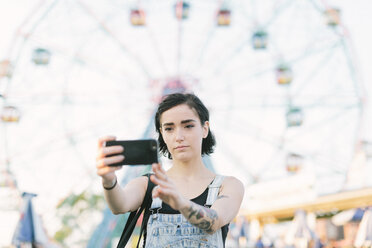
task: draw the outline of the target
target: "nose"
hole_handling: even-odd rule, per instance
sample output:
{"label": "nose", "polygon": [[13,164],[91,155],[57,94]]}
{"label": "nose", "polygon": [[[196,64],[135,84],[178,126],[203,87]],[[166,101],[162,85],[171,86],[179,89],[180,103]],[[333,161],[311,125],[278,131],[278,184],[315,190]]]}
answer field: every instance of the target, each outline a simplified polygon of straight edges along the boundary
{"label": "nose", "polygon": [[184,140],[184,136],[182,128],[177,128],[176,131],[176,140],[177,142],[182,141]]}

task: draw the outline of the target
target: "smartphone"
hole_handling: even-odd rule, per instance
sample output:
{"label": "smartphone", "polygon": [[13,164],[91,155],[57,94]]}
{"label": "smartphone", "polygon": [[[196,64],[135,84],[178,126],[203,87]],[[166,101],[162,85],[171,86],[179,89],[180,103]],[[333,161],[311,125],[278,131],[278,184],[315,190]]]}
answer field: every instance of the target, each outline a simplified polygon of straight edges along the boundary
{"label": "smartphone", "polygon": [[139,140],[129,140],[107,141],[105,146],[113,146],[120,145],[124,147],[124,151],[118,154],[108,155],[107,157],[118,155],[122,155],[125,157],[124,160],[118,163],[112,164],[110,166],[134,165],[148,165],[154,163],[158,163],[158,145],[156,139],[143,139]]}

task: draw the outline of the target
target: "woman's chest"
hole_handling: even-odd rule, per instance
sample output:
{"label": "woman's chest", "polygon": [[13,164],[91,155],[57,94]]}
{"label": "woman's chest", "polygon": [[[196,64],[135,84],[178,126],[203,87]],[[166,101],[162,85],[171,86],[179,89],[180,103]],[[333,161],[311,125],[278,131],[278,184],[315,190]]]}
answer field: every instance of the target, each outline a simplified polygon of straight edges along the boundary
{"label": "woman's chest", "polygon": [[183,182],[181,181],[176,183],[176,185],[177,189],[181,195],[187,199],[193,199],[199,196],[206,190],[213,179],[208,179],[210,180],[204,180],[189,182]]}

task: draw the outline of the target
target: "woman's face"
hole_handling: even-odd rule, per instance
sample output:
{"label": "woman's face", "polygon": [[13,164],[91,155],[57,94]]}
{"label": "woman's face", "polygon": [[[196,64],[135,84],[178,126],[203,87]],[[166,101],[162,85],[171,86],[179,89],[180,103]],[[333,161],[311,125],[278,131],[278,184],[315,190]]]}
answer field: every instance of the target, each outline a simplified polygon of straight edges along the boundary
{"label": "woman's face", "polygon": [[185,104],[181,104],[170,109],[162,113],[160,117],[160,130],[169,152],[171,153],[173,160],[179,160],[186,161],[195,158],[195,156],[201,156],[202,139],[207,137],[209,125],[207,120],[203,126],[196,111]]}

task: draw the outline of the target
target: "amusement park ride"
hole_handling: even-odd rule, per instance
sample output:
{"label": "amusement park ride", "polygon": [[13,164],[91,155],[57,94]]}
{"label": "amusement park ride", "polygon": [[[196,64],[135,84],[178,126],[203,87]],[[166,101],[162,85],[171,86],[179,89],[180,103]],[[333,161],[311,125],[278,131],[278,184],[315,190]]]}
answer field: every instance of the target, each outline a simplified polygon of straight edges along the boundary
{"label": "amusement park ride", "polygon": [[[224,174],[233,174],[241,179],[247,186],[293,178],[307,174],[316,178],[309,187],[316,193],[308,208],[327,208],[324,194],[337,194],[334,201],[341,201],[339,197],[352,201],[345,185],[355,153],[362,150],[370,164],[371,154],[371,141],[365,139],[363,125],[366,94],[355,64],[347,30],[342,21],[342,11],[321,1],[181,1],[91,1],[44,1],[34,9],[17,30],[7,56],[0,59],[0,149],[1,187],[17,192],[27,189],[38,191],[38,198],[56,197],[45,209],[52,216],[57,203],[66,200],[70,194],[92,191],[97,183],[92,159],[97,138],[108,133],[131,138],[154,137],[153,122],[154,107],[161,97],[172,92],[195,92],[206,102],[211,112],[211,125],[218,142],[215,154],[205,160],[210,167]],[[95,222],[89,244],[106,244],[120,233],[125,216],[114,216],[105,208],[102,223]],[[260,212],[242,208],[242,213],[263,220],[271,215],[278,219],[292,215],[297,207],[304,206],[305,202],[297,202],[291,207],[285,206]],[[146,171],[148,167],[123,169],[122,184]],[[360,195],[372,195],[369,190],[360,189]],[[29,177],[39,181],[41,188],[30,182]],[[48,175],[48,181],[38,174],[41,170]],[[61,240],[68,239],[70,233],[66,232]],[[345,208],[340,202],[339,209]]]}

